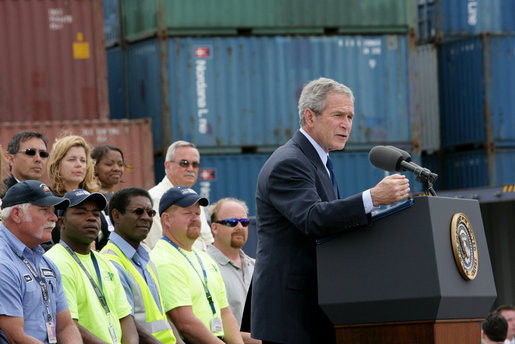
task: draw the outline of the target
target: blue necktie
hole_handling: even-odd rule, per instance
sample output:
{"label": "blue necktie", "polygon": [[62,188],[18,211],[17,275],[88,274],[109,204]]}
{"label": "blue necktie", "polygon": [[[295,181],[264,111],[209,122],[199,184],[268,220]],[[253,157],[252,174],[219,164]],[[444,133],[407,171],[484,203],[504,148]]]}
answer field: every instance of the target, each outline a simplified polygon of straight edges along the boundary
{"label": "blue necktie", "polygon": [[338,196],[338,190],[337,186],[333,169],[333,165],[332,161],[328,155],[327,157],[327,161],[326,165],[330,173],[331,180],[333,185],[333,187],[336,198],[340,198]]}

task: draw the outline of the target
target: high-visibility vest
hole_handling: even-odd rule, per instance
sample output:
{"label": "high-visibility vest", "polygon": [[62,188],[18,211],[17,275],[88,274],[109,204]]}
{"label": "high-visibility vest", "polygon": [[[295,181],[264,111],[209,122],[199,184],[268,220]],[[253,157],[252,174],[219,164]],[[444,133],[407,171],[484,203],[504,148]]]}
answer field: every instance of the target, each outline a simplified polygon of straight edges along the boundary
{"label": "high-visibility vest", "polygon": [[153,263],[149,261],[146,267],[156,284],[161,308],[162,311],[160,311],[144,278],[129,259],[123,253],[116,245],[109,241],[101,251],[108,259],[121,265],[125,270],[130,278],[132,291],[134,302],[134,312],[135,320],[150,333],[161,342],[167,344],[175,344],[176,340],[167,318],[165,311],[159,283],[156,276],[157,274],[156,269]]}

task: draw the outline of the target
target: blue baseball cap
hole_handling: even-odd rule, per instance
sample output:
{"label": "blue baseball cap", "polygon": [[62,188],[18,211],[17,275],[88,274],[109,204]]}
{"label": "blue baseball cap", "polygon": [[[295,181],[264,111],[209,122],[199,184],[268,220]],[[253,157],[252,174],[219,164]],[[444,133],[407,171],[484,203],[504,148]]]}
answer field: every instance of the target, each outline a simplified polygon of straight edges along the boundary
{"label": "blue baseball cap", "polygon": [[202,206],[206,206],[210,204],[207,198],[199,196],[194,190],[186,186],[177,186],[171,188],[165,192],[161,198],[159,205],[159,215],[163,215],[161,214],[172,205],[177,205],[181,207],[188,207],[193,205],[198,202]]}
{"label": "blue baseball cap", "polygon": [[[93,200],[98,206],[100,210],[104,210],[107,204],[107,201],[104,195],[98,192],[90,193],[83,189],[77,189],[68,192],[63,196],[68,199],[69,199],[70,203],[68,207],[74,207],[82,203],[87,200]],[[58,216],[63,216],[64,210],[58,211]]]}
{"label": "blue baseball cap", "polygon": [[70,201],[66,198],[56,196],[45,183],[35,180],[25,180],[27,181],[18,182],[9,189],[2,200],[2,209],[24,203],[29,203],[41,206],[55,206],[56,209],[64,209],[69,206]]}

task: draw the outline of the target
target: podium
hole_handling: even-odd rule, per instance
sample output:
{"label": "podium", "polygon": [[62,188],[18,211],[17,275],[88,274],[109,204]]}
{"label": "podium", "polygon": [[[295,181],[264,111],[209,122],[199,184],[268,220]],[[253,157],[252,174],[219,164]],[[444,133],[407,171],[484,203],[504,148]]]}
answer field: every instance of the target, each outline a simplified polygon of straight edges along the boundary
{"label": "podium", "polygon": [[[375,221],[371,226],[344,233],[317,245],[318,291],[319,304],[335,326],[336,336],[339,343],[366,344],[407,344],[480,343],[480,322],[488,313],[497,296],[478,201],[471,200],[424,196],[415,198],[412,206]],[[472,233],[470,244],[453,241],[451,233],[456,236],[456,227],[463,231],[466,226],[452,224],[456,214],[464,214]],[[472,264],[474,258],[477,264],[474,268],[476,275],[472,279],[464,274],[470,272],[459,268],[460,248],[462,255],[468,254],[470,259],[463,262]]]}

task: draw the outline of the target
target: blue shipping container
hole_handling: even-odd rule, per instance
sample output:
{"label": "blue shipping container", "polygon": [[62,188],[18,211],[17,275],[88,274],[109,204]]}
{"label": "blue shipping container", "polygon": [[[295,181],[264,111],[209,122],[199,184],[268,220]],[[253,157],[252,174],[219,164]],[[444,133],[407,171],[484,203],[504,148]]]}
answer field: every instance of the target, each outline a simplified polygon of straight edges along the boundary
{"label": "blue shipping container", "polygon": [[121,43],[120,20],[120,13],[119,0],[102,0],[103,8],[103,16],[104,28],[105,46],[110,47]]}
{"label": "blue shipping container", "polygon": [[[209,199],[213,203],[224,197],[234,197],[245,201],[249,208],[249,215],[255,215],[255,194],[258,174],[264,164],[271,154],[222,154],[210,155],[202,154],[200,160],[201,164],[198,181],[193,188],[198,192]],[[331,157],[333,161],[336,178],[343,198],[365,190],[376,185],[386,175],[385,171],[376,168],[368,161],[368,151],[357,152],[353,151],[332,152]],[[155,170],[156,182],[161,181],[164,176],[163,157],[155,157]],[[414,192],[421,192],[421,184],[414,181],[413,175],[407,174]]]}
{"label": "blue shipping container", "polygon": [[441,132],[442,146],[446,148],[458,145],[471,144],[478,146],[494,145],[498,147],[515,147],[515,98],[512,93],[515,88],[515,36],[478,36],[442,44],[439,53],[440,106],[441,116]]}
{"label": "blue shipping container", "polygon": [[108,93],[110,116],[111,119],[120,119],[127,118],[125,88],[126,87],[124,65],[124,55],[120,46],[116,46],[106,50],[106,54],[108,83]]}
{"label": "blue shipping container", "polygon": [[484,33],[493,33],[498,34],[515,33],[515,1],[511,0],[465,0],[461,1],[431,0],[418,0],[418,16],[419,40],[425,42],[436,40],[439,41],[459,38]]}
{"label": "blue shipping container", "polygon": [[[410,88],[409,58],[415,47],[410,48],[408,36],[385,35],[381,36],[261,37],[169,38],[166,58],[157,39],[136,43],[128,48],[128,62],[129,112],[138,117],[149,117],[153,118],[154,147],[162,153],[168,144],[162,137],[171,136],[173,140],[184,139],[193,142],[200,148],[213,148],[220,152],[247,146],[274,148],[288,140],[298,127],[297,101],[303,86],[311,80],[324,76],[343,82],[354,91],[356,99],[355,109],[356,115],[349,145],[369,145],[377,143],[412,143],[411,131]],[[169,74],[161,76],[163,70],[169,70]]]}
{"label": "blue shipping container", "polygon": [[512,148],[508,149],[499,149],[492,153],[488,153],[484,150],[477,150],[471,151],[446,153],[443,160],[444,181],[445,189],[456,189],[487,186],[495,186],[515,183],[515,149]]}

